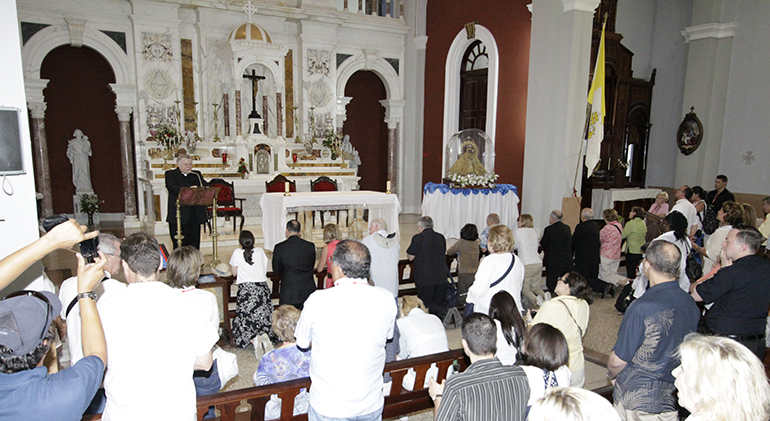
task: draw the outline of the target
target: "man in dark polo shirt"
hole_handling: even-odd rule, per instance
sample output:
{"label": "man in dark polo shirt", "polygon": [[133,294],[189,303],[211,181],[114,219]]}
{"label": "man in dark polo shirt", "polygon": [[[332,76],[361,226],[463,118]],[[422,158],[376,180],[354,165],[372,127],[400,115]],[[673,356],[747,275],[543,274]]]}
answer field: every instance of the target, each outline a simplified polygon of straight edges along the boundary
{"label": "man in dark polo shirt", "polygon": [[706,314],[706,320],[710,331],[721,336],[729,337],[743,344],[763,360],[765,355],[765,330],[768,307],[770,303],[770,262],[755,255],[764,239],[757,229],[745,226],[733,228],[723,243],[721,256],[722,267],[714,277],[698,285],[691,291],[695,300],[714,304]]}
{"label": "man in dark polo shirt", "polygon": [[407,257],[413,262],[414,278],[418,296],[428,308],[431,313],[443,319],[446,312],[445,297],[447,283],[446,248],[446,242],[444,236],[434,231],[432,217],[424,216],[418,220],[418,234],[412,237],[411,243],[407,250]]}

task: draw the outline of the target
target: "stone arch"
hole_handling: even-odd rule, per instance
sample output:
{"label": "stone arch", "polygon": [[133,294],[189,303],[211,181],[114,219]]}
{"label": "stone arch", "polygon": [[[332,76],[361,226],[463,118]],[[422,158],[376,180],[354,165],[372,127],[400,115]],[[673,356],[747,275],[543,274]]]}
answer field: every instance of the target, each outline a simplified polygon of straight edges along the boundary
{"label": "stone arch", "polygon": [[[445,81],[443,125],[442,157],[446,147],[446,143],[457,130],[459,121],[460,85],[460,69],[463,56],[466,50],[474,41],[479,40],[486,46],[489,59],[487,90],[487,103],[486,132],[495,143],[497,109],[499,54],[496,42],[491,32],[483,26],[476,24],[475,29],[475,38],[469,40],[464,29],[458,33],[452,43],[447,56],[445,70]],[[442,174],[446,173],[446,162],[442,162]]]}
{"label": "stone arch", "polygon": [[402,99],[401,97],[400,80],[393,67],[382,58],[378,57],[371,66],[367,66],[365,58],[361,57],[351,57],[344,61],[337,71],[337,82],[336,91],[338,96],[343,96],[348,81],[353,74],[360,70],[372,71],[380,77],[385,87],[387,95],[387,99],[398,100]]}
{"label": "stone arch", "polygon": [[[23,63],[25,78],[32,79],[39,79],[41,65],[48,53],[59,46],[71,44],[70,31],[51,25],[32,36],[22,49]],[[127,55],[112,39],[99,31],[94,31],[87,29],[83,34],[83,45],[93,49],[103,56],[112,68],[115,75],[116,85],[135,85],[133,69],[129,64]]]}

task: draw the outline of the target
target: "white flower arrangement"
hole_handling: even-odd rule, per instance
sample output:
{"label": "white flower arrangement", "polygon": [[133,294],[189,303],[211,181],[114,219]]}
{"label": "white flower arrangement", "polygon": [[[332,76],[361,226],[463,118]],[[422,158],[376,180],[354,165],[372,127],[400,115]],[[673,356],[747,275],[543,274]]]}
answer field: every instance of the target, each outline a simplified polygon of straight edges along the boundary
{"label": "white flower arrangement", "polygon": [[499,175],[489,172],[483,175],[470,174],[464,175],[460,175],[454,174],[450,175],[450,179],[454,185],[460,188],[474,187],[481,188],[494,188],[496,180],[498,179]]}

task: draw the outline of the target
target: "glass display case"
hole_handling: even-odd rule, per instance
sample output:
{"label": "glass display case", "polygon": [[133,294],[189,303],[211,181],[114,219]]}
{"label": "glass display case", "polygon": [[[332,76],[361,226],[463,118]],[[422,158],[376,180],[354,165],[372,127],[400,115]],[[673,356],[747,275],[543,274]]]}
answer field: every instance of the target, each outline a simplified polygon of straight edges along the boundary
{"label": "glass display case", "polygon": [[445,150],[444,159],[446,163],[444,176],[445,182],[453,178],[476,175],[477,176],[494,175],[494,165],[495,159],[494,146],[492,140],[484,131],[477,129],[466,129],[453,135],[448,142]]}

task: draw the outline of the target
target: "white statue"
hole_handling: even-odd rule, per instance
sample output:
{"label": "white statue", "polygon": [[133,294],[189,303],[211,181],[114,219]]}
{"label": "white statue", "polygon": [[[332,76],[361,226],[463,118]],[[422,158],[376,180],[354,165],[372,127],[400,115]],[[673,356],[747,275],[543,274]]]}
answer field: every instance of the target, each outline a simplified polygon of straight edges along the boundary
{"label": "white statue", "polygon": [[341,147],[342,151],[346,154],[346,159],[350,159],[348,164],[350,169],[357,169],[360,164],[361,166],[361,160],[358,151],[355,149],[350,141],[350,136],[345,133]]}
{"label": "white statue", "polygon": [[72,136],[76,137],[68,141],[67,156],[73,167],[73,181],[77,192],[87,192],[93,190],[91,182],[89,158],[92,154],[91,146],[87,136],[83,135],[82,130],[76,129]]}

